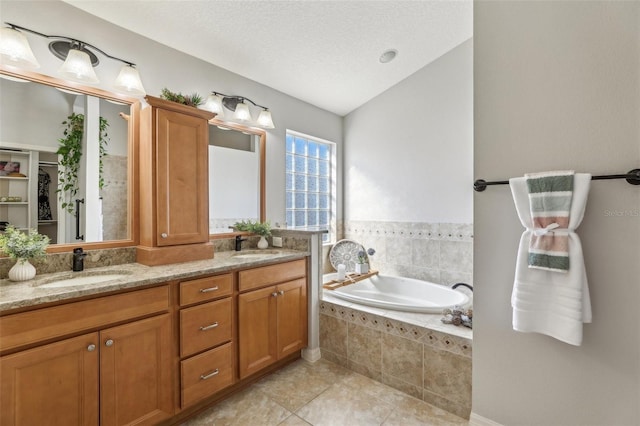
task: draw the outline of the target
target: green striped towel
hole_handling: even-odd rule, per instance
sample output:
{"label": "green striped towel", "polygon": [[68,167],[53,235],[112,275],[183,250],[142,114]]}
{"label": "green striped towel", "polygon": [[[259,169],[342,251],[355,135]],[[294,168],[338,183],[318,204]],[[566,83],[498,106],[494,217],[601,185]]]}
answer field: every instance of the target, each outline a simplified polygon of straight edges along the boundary
{"label": "green striped towel", "polygon": [[525,174],[529,196],[531,214],[534,228],[529,245],[528,263],[529,267],[559,272],[567,272],[569,268],[568,232],[569,218],[573,194],[574,171],[557,171]]}

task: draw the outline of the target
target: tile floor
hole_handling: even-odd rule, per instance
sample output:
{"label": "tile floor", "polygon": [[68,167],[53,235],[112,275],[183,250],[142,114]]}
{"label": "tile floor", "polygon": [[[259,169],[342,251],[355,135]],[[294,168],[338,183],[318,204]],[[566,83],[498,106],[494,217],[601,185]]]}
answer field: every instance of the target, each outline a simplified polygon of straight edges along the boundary
{"label": "tile floor", "polygon": [[310,363],[303,360],[297,361],[263,379],[242,392],[234,395],[186,422],[181,426],[222,425],[255,426],[288,425],[340,426],[363,425],[405,426],[420,425],[447,426],[468,425],[468,421],[359,374],[353,372],[326,360]]}

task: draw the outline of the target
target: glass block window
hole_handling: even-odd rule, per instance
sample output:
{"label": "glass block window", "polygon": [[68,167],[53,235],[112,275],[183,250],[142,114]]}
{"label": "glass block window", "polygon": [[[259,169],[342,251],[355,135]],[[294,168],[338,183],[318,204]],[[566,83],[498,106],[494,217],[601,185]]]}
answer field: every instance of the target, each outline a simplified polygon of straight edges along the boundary
{"label": "glass block window", "polygon": [[286,220],[289,227],[300,229],[326,229],[330,232],[323,235],[323,243],[335,242],[335,144],[331,142],[287,130],[286,141]]}

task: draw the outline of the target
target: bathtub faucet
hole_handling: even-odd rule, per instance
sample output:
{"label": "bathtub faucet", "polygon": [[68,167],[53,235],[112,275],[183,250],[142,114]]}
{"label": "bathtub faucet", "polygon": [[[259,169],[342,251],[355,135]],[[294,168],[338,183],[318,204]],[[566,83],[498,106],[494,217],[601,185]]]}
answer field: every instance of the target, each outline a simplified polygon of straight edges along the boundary
{"label": "bathtub faucet", "polygon": [[460,286],[462,286],[467,288],[473,292],[473,286],[470,285],[466,283],[457,283],[453,285],[452,284],[451,289],[455,289]]}

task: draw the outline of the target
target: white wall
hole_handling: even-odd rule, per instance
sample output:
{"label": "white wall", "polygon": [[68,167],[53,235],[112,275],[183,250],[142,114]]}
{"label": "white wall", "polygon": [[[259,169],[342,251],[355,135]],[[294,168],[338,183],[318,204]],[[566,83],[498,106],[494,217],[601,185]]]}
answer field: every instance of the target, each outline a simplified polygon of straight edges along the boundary
{"label": "white wall", "polygon": [[364,220],[445,223],[468,223],[472,222],[473,96],[473,42],[468,40],[345,117],[345,220]]}
{"label": "white wall", "polygon": [[[196,92],[204,96],[213,90],[224,93],[242,95],[270,108],[276,127],[267,133],[267,183],[267,217],[272,223],[285,221],[285,142],[285,133],[287,128],[342,144],[342,118],[265,86],[115,26],[57,0],[47,1],[4,1],[0,2],[0,15],[2,20],[26,27],[47,34],[58,34],[76,38],[95,45],[111,55],[135,62],[140,72],[147,93],[157,97],[165,86],[173,91],[188,94]],[[32,48],[42,67],[36,71],[55,76],[62,62],[49,53],[46,39],[27,34]],[[96,69],[101,88],[110,91],[121,64],[98,55],[101,62]],[[211,40],[211,48],[215,50],[215,40]]]}
{"label": "white wall", "polygon": [[[569,169],[596,174],[623,173],[640,166],[640,2],[577,1],[570,2],[496,1],[474,3],[475,176],[489,180],[500,180],[534,171]],[[493,187],[475,195],[474,283],[477,289],[474,302],[473,412],[505,425],[638,425],[640,417],[640,324],[637,307],[640,300],[640,187],[617,181],[593,181],[583,222],[577,231],[582,241],[592,301],[593,323],[585,325],[583,345],[577,348],[538,334],[515,333],[511,328],[511,296],[518,243],[522,230],[507,186]]]}

